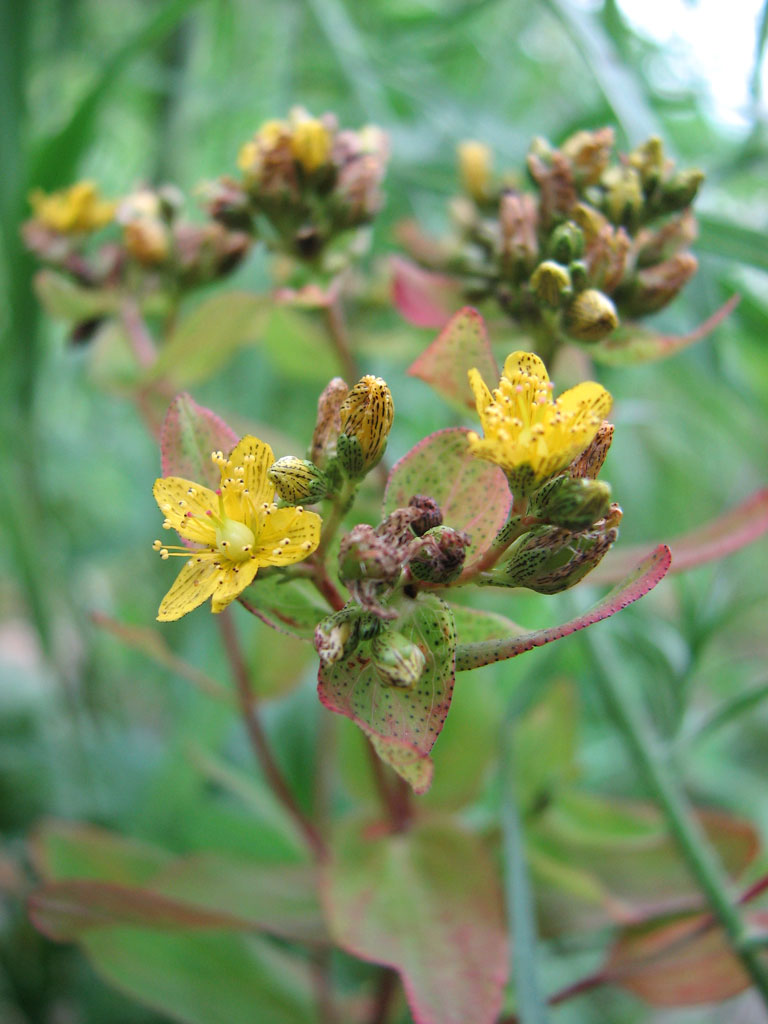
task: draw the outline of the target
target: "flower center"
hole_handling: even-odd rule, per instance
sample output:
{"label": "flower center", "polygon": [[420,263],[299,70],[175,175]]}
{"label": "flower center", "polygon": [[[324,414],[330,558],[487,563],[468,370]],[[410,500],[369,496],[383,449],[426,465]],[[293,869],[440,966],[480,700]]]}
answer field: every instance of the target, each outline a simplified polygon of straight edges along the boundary
{"label": "flower center", "polygon": [[227,518],[222,518],[216,528],[216,542],[217,550],[229,560],[235,562],[242,562],[251,557],[253,546],[256,538],[250,528],[241,522]]}

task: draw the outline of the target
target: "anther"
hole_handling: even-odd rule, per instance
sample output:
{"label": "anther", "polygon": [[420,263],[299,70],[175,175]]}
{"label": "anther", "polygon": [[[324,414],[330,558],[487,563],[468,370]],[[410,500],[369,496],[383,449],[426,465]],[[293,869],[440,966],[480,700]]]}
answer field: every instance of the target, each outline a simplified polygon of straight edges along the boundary
{"label": "anther", "polygon": [[152,544],[152,548],[154,551],[158,551],[162,548],[162,544],[160,540],[156,539]]}

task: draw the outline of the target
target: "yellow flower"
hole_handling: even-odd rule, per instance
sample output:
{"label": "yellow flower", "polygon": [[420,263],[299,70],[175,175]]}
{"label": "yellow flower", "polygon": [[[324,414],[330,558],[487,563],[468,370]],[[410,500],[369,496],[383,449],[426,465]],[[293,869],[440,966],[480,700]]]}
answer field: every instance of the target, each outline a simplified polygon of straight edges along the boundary
{"label": "yellow flower", "polygon": [[536,354],[518,351],[508,355],[498,388],[492,394],[476,368],[468,372],[485,437],[471,431],[468,436],[470,450],[475,456],[497,464],[505,471],[515,497],[524,498],[568,466],[591,442],[612,405],[611,395],[597,382],[584,382],[565,392],[555,401],[552,397],[552,386],[545,365]]}
{"label": "yellow flower", "polygon": [[97,185],[91,181],[81,181],[67,188],[48,194],[39,189],[32,192],[29,198],[36,220],[47,228],[62,234],[74,234],[94,231],[110,222],[114,216],[116,204],[101,198]]}
{"label": "yellow flower", "polygon": [[221,484],[217,492],[179,477],[159,478],[154,484],[154,495],[165,518],[163,528],[174,528],[182,539],[201,545],[198,549],[179,546],[169,547],[156,540],[153,546],[165,559],[172,555],[186,558],[186,563],[160,605],[158,621],[174,621],[212,597],[212,612],[219,613],[252,582],[261,566],[288,566],[309,556],[319,544],[321,521],[319,516],[300,507],[280,508],[274,503],[275,490],[266,473],[275,460],[270,446],[249,434],[239,442],[227,459],[220,451],[211,455],[221,472]]}
{"label": "yellow flower", "polygon": [[329,161],[332,145],[331,135],[321,120],[309,117],[299,117],[294,124],[291,139],[291,149],[294,157],[303,167],[306,172],[311,173],[317,170]]}

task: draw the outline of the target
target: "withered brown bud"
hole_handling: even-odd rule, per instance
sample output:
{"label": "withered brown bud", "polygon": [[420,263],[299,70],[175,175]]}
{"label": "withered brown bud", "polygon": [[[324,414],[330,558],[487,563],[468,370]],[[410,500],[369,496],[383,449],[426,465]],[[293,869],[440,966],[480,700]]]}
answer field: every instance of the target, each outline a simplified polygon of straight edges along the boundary
{"label": "withered brown bud", "polygon": [[423,495],[414,495],[409,501],[409,508],[418,509],[421,515],[411,521],[411,528],[416,536],[421,536],[429,530],[442,524],[442,512],[438,504],[433,498]]}
{"label": "withered brown bud", "polygon": [[609,161],[614,142],[614,132],[612,128],[607,127],[594,131],[578,131],[569,137],[560,147],[561,151],[570,163],[576,180],[581,187],[591,185],[598,182]]}
{"label": "withered brown bud", "polygon": [[625,300],[625,305],[629,315],[644,315],[660,310],[673,299],[696,272],[698,268],[698,261],[692,254],[687,252],[677,254],[669,259],[655,265],[643,268],[637,272],[631,285],[631,289]]}
{"label": "withered brown bud", "polygon": [[340,411],[342,405],[348,394],[347,384],[341,378],[337,377],[331,380],[318,399],[317,418],[309,453],[309,459],[317,465],[324,466],[328,460],[335,452],[336,440],[342,429]]}
{"label": "withered brown bud", "polygon": [[441,525],[431,529],[412,543],[407,562],[411,576],[416,580],[440,583],[449,583],[456,579],[461,573],[470,539],[466,533]]}
{"label": "withered brown bud", "polygon": [[608,453],[613,439],[614,427],[608,420],[602,422],[595,437],[587,448],[569,467],[569,473],[573,478],[596,479]]}
{"label": "withered brown bud", "polygon": [[539,250],[537,234],[538,210],[534,197],[530,194],[509,190],[503,194],[500,201],[499,216],[502,255],[506,263],[512,265],[513,269],[519,265],[525,270],[530,269],[538,258]]}

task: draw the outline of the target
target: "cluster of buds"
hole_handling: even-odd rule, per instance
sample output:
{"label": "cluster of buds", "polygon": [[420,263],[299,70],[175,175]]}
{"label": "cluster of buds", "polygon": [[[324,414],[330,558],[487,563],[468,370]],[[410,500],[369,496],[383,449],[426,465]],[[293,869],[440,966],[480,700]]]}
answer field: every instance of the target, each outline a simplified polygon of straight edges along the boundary
{"label": "cluster of buds", "polygon": [[249,225],[250,230],[259,230],[270,245],[300,261],[316,263],[335,239],[352,229],[370,223],[382,204],[380,186],[385,172],[388,153],[386,136],[376,126],[367,126],[358,131],[340,130],[335,117],[328,113],[317,119],[302,108],[294,108],[286,120],[271,120],[264,123],[252,138],[241,147],[237,162],[242,175],[240,183],[226,177],[208,186],[209,210],[213,216],[228,225]]}
{"label": "cluster of buds", "polygon": [[[543,594],[555,594],[574,586],[601,561],[617,538],[623,510],[611,499],[611,485],[597,479],[613,438],[613,425],[604,422],[587,448],[564,472],[550,480],[531,495],[524,522],[531,526],[512,543],[504,560],[485,576],[484,584],[527,588]],[[509,524],[517,528],[522,521],[521,516]]]}
{"label": "cluster of buds", "polygon": [[250,248],[252,236],[211,219],[198,224],[181,217],[184,197],[176,187],[142,188],[118,200],[105,200],[92,182],[81,182],[49,195],[37,191],[30,196],[34,215],[21,227],[25,242],[41,261],[79,287],[91,290],[128,290],[146,296],[175,296],[225,276],[237,267]]}
{"label": "cluster of buds", "polygon": [[493,176],[491,151],[479,142],[464,142],[459,148],[459,166],[463,193],[451,206],[457,234],[451,247],[413,250],[414,256],[432,267],[461,277],[467,298],[475,301],[492,296],[520,326],[551,338],[595,344],[610,335],[622,319],[654,313],[674,298],[698,268],[696,260],[687,248],[696,235],[696,223],[690,208],[704,178],[699,170],[679,170],[665,157],[660,139],[653,137],[617,161],[612,158],[614,139],[612,128],[580,132],[568,138],[558,150],[542,139],[533,140],[526,166],[535,191],[524,190],[509,176],[499,179]]}

